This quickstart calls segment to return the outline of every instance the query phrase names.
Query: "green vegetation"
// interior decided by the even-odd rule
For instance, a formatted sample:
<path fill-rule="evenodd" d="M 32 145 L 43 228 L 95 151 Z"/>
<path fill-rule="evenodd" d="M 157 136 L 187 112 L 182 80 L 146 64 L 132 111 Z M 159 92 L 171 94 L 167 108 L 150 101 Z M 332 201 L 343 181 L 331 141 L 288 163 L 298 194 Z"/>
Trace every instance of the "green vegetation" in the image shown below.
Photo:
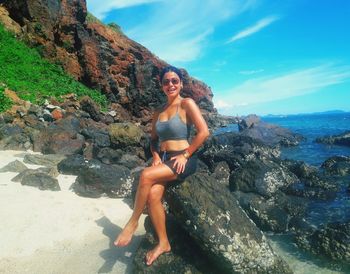
<path fill-rule="evenodd" d="M 12 100 L 5 95 L 4 92 L 5 88 L 2 86 L 0 86 L 0 112 L 3 112 L 10 108 L 12 105 Z"/>
<path fill-rule="evenodd" d="M 98 91 L 90 89 L 74 79 L 74 78 L 66 74 L 60 66 L 50 63 L 41 57 L 37 50 L 28 47 L 23 42 L 19 41 L 0 24 L 0 83 L 5 83 L 9 89 L 14 90 L 21 99 L 28 100 L 33 103 L 40 104 L 47 98 L 53 97 L 60 101 L 60 96 L 71 93 L 75 93 L 80 97 L 85 95 L 89 96 L 103 108 L 107 106 L 107 98 Z M 0 103 L 2 104 L 3 100 L 7 100 L 0 97 Z M 2 97 L 3 91 L 0 91 Z"/>
<path fill-rule="evenodd" d="M 106 25 L 96 17 L 90 13 L 88 11 L 86 18 L 86 22 L 91 23 L 98 23 L 107 27 L 120 34 L 123 34 L 120 26 L 113 22 L 109 23 Z"/>

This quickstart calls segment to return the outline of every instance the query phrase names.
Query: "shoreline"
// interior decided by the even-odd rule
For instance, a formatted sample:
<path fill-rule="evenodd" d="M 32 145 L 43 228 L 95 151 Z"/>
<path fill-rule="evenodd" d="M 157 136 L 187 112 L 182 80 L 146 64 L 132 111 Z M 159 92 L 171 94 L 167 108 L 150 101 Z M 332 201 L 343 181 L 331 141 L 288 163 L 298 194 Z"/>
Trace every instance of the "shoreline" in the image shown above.
<path fill-rule="evenodd" d="M 0 249 L 0 269 L 6 273 L 104 273 L 108 272 L 119 273 L 131 273 L 132 258 L 145 231 L 143 227 L 144 215 L 140 219 L 139 225 L 132 242 L 128 247 L 118 248 L 113 245 L 113 241 L 132 213 L 125 199 L 113 199 L 106 197 L 96 199 L 81 197 L 69 189 L 76 176 L 60 174 L 57 178 L 62 191 L 43 191 L 30 186 L 24 186 L 10 180 L 18 174 L 13 172 L 0 173 L 1 182 L 0 187 L 0 217 L 2 221 L 0 232 L 3 240 Z M 0 168 L 17 159 L 22 161 L 23 153 L 30 152 L 12 151 L 0 151 Z M 36 168 L 40 166 L 24 164 L 29 168 Z"/>

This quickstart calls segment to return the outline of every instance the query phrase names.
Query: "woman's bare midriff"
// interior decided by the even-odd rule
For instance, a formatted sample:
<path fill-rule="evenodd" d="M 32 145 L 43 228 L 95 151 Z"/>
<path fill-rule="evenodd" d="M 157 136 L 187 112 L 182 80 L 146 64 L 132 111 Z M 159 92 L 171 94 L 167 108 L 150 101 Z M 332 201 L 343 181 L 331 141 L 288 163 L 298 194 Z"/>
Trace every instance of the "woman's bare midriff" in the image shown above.
<path fill-rule="evenodd" d="M 160 144 L 160 150 L 163 151 L 177 151 L 187 149 L 185 148 L 189 147 L 189 144 L 187 140 L 167 140 L 169 141 L 165 141 Z"/>

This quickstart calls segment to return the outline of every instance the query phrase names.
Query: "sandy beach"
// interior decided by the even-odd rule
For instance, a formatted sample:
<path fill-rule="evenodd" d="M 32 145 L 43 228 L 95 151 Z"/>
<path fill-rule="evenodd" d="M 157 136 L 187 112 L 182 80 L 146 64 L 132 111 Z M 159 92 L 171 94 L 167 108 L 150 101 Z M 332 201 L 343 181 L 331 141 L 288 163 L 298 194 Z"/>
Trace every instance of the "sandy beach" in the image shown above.
<path fill-rule="evenodd" d="M 10 180 L 18 174 L 13 172 L 0 173 L 0 217 L 1 221 L 0 232 L 1 237 L 0 252 L 0 273 L 7 273 L 131 273 L 132 269 L 131 265 L 132 257 L 144 233 L 143 223 L 144 215 L 140 220 L 140 224 L 131 244 L 124 248 L 116 248 L 113 244 L 115 237 L 127 221 L 132 212 L 126 201 L 122 199 L 113 199 L 105 197 L 97 199 L 86 198 L 80 197 L 70 190 L 70 186 L 75 181 L 75 176 L 61 175 L 57 176 L 62 191 L 42 191 L 36 188 L 21 185 Z M 0 168 L 15 160 L 23 161 L 23 152 L 15 151 L 0 151 Z M 40 167 L 26 164 L 27 168 L 35 168 Z"/>

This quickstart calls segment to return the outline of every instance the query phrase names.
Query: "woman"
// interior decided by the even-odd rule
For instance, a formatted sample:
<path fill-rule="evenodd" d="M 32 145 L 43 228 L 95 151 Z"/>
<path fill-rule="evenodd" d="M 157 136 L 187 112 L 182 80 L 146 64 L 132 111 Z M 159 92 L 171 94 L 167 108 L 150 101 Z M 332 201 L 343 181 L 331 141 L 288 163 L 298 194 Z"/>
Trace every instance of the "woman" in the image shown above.
<path fill-rule="evenodd" d="M 209 135 L 208 127 L 196 103 L 191 98 L 181 98 L 180 93 L 183 86 L 181 71 L 174 67 L 170 66 L 164 68 L 160 75 L 160 79 L 163 91 L 167 97 L 167 103 L 163 109 L 156 111 L 153 117 L 151 140 L 151 149 L 153 157 L 152 166 L 146 168 L 142 171 L 135 199 L 135 203 L 133 213 L 130 219 L 122 231 L 114 242 L 116 246 L 126 246 L 131 240 L 132 236 L 138 225 L 138 221 L 146 204 L 159 241 L 158 245 L 148 252 L 146 256 L 146 261 L 147 265 L 151 265 L 161 254 L 171 250 L 166 231 L 165 222 L 165 212 L 162 203 L 162 199 L 167 183 L 176 179 L 183 179 L 195 172 L 197 162 L 196 151 L 203 143 Z M 196 134 L 189 145 L 188 139 L 192 123 L 196 128 Z M 158 141 L 160 150 L 158 150 Z"/>

